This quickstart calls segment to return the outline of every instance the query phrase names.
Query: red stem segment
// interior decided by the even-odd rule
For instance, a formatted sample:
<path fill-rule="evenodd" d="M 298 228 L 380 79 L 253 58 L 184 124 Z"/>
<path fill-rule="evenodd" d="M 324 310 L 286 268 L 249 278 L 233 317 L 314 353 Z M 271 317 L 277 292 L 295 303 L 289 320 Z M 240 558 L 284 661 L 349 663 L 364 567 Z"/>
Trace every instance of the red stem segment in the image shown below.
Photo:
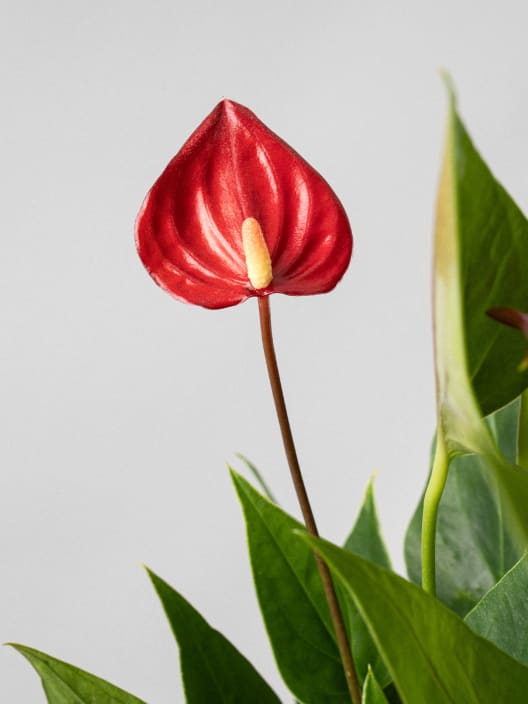
<path fill-rule="evenodd" d="M 319 537 L 318 531 L 301 472 L 286 408 L 274 346 L 272 333 L 269 296 L 259 296 L 258 300 L 261 332 L 263 346 L 270 383 L 288 463 L 298 500 L 308 532 L 314 536 Z M 335 631 L 336 638 L 351 699 L 354 704 L 361 704 L 361 691 L 342 615 L 335 590 L 328 567 L 316 552 L 314 553 L 317 565 L 323 585 Z"/>

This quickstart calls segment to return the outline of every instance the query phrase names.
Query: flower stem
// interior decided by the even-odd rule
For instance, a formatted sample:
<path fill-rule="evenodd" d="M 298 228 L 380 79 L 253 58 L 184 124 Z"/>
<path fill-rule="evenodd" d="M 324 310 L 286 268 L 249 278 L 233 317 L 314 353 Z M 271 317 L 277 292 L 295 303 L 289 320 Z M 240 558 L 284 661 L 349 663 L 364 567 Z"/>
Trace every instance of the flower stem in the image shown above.
<path fill-rule="evenodd" d="M 435 558 L 437 517 L 440 501 L 447 479 L 449 460 L 442 430 L 439 423 L 437 434 L 435 454 L 431 473 L 424 497 L 422 525 L 422 586 L 424 590 L 432 595 L 436 595 L 436 562 Z"/>
<path fill-rule="evenodd" d="M 528 469 L 528 389 L 526 389 L 521 394 L 519 419 L 518 424 L 517 449 L 517 464 Z"/>
<path fill-rule="evenodd" d="M 264 352 L 269 378 L 287 460 L 298 500 L 307 530 L 311 535 L 319 537 L 318 531 L 300 468 L 289 421 L 282 388 L 273 341 L 269 300 L 269 296 L 260 296 L 258 300 L 261 332 Z M 317 553 L 314 553 L 334 627 L 338 647 L 349 691 L 353 704 L 361 704 L 361 691 L 342 615 L 333 583 L 327 566 Z"/>

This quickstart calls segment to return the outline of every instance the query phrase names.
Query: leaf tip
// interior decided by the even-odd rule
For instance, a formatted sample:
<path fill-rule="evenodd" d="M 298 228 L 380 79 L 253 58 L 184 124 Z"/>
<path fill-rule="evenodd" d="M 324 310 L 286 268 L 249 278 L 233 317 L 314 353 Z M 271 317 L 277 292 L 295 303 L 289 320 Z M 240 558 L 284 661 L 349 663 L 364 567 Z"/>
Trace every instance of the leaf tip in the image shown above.
<path fill-rule="evenodd" d="M 241 478 L 241 475 L 228 463 L 227 462 L 227 466 L 231 479 L 235 485 L 236 486 Z"/>
<path fill-rule="evenodd" d="M 378 469 L 374 469 L 376 470 L 373 470 L 369 478 L 365 494 L 373 494 L 374 492 L 374 484 L 377 478 L 378 474 Z"/>
<path fill-rule="evenodd" d="M 142 568 L 143 567 L 152 585 L 157 593 L 159 594 L 159 587 L 163 584 L 163 580 L 152 570 L 144 564 L 142 564 Z"/>
<path fill-rule="evenodd" d="M 448 70 L 443 67 L 440 71 L 440 75 L 444 83 L 448 96 L 449 102 L 451 109 L 455 110 L 457 105 L 457 97 L 454 82 Z"/>
<path fill-rule="evenodd" d="M 13 642 L 6 642 L 1 645 L 11 647 L 22 655 L 27 658 L 31 658 L 31 655 L 36 655 L 37 651 L 29 647 L 19 643 Z"/>

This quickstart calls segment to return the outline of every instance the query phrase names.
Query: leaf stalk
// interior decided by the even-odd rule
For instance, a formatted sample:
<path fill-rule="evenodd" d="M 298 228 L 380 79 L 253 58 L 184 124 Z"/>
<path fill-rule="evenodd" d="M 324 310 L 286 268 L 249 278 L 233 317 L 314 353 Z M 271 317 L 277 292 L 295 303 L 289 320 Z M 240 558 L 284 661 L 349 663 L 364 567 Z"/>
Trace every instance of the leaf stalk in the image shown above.
<path fill-rule="evenodd" d="M 437 433 L 435 454 L 431 473 L 424 497 L 422 525 L 422 542 L 421 546 L 422 564 L 422 586 L 425 591 L 436 596 L 436 532 L 438 513 L 440 502 L 447 480 L 449 460 L 441 424 L 439 424 Z"/>

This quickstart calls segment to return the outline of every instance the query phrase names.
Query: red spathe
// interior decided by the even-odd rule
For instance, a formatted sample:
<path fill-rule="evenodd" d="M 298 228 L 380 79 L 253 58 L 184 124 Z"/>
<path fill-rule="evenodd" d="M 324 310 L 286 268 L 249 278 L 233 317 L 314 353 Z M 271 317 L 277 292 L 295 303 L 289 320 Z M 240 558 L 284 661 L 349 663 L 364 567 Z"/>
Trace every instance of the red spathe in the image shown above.
<path fill-rule="evenodd" d="M 136 222 L 136 241 L 139 254 L 146 268 L 159 285 L 179 300 L 211 308 L 221 308 L 237 304 L 254 295 L 265 295 L 276 292 L 292 295 L 316 294 L 330 291 L 344 274 L 352 254 L 352 234 L 346 214 L 338 198 L 322 177 L 290 147 L 266 127 L 249 109 L 225 98 L 206 118 L 167 166 L 146 197 Z M 242 223 L 249 216 L 259 221 L 271 257 L 273 278 L 268 288 L 256 290 L 249 283 L 242 241 Z"/>

